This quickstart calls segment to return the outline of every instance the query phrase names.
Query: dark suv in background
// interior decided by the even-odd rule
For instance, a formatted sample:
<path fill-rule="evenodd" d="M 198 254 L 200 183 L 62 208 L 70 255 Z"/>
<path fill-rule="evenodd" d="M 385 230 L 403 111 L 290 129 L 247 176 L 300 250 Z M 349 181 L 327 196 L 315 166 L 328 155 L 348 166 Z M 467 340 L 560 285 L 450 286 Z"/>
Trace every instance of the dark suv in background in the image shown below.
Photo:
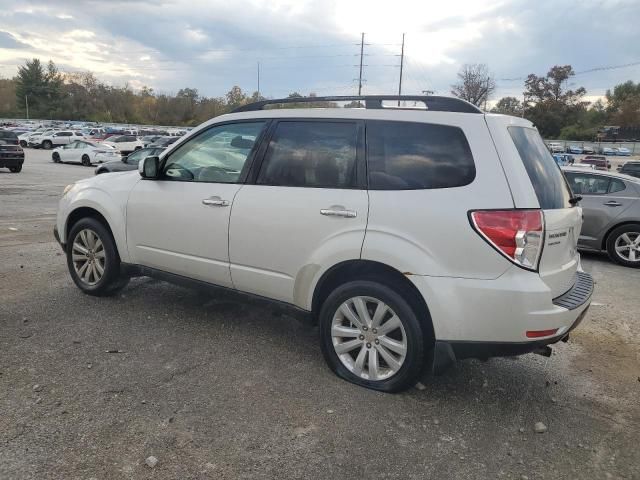
<path fill-rule="evenodd" d="M 617 169 L 620 173 L 635 177 L 640 178 L 640 161 L 631 161 L 626 163 Z"/>
<path fill-rule="evenodd" d="M 24 152 L 17 136 L 14 132 L 6 130 L 0 130 L 0 168 L 8 168 L 13 173 L 21 172 L 24 161 Z"/>

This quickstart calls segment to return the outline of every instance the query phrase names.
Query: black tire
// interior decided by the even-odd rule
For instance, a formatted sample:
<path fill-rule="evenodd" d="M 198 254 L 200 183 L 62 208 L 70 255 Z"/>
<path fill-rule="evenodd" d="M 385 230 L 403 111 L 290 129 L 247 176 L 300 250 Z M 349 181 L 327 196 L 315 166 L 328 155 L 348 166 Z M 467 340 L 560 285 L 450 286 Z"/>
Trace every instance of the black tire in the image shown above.
<path fill-rule="evenodd" d="M 66 248 L 67 260 L 67 264 L 71 277 L 78 288 L 85 293 L 94 296 L 107 296 L 115 294 L 127 285 L 129 281 L 129 277 L 125 276 L 121 270 L 120 258 L 118 254 L 114 239 L 109 231 L 102 223 L 95 219 L 90 217 L 85 217 L 74 224 L 68 236 Z M 100 240 L 104 248 L 104 272 L 101 278 L 94 284 L 90 284 L 81 279 L 76 271 L 72 255 L 74 241 L 78 235 L 82 230 L 91 230 Z"/>
<path fill-rule="evenodd" d="M 331 293 L 321 307 L 319 319 L 320 336 L 322 351 L 329 368 L 340 377 L 348 381 L 364 387 L 385 392 L 398 392 L 413 386 L 419 380 L 425 365 L 425 339 L 422 326 L 415 313 L 405 298 L 395 291 L 387 286 L 377 282 L 366 280 L 347 282 L 340 286 Z M 406 354 L 403 363 L 396 373 L 389 377 L 382 380 L 370 380 L 357 375 L 348 369 L 338 355 L 334 347 L 331 330 L 334 317 L 342 304 L 349 299 L 360 296 L 372 298 L 385 303 L 395 314 L 400 320 L 404 329 L 406 344 Z"/>
<path fill-rule="evenodd" d="M 61 160 L 59 154 L 56 152 L 55 151 L 52 155 L 52 161 L 55 163 L 61 163 Z"/>
<path fill-rule="evenodd" d="M 611 260 L 621 265 L 634 268 L 640 268 L 640 248 L 634 250 L 632 255 L 630 250 L 624 249 L 619 253 L 616 249 L 616 245 L 625 244 L 627 243 L 623 237 L 625 234 L 628 239 L 634 240 L 640 236 L 640 224 L 634 223 L 636 224 L 627 224 L 616 228 L 607 236 L 606 246 L 608 254 Z M 634 255 L 637 260 L 633 261 L 628 258 Z"/>
<path fill-rule="evenodd" d="M 136 146 L 134 149 L 134 151 L 136 151 L 142 149 L 142 147 L 140 146 Z"/>
<path fill-rule="evenodd" d="M 51 149 L 53 145 L 51 141 L 50 140 L 46 140 L 41 143 L 42 148 L 43 148 L 47 150 Z"/>
<path fill-rule="evenodd" d="M 27 147 L 27 142 L 24 140 L 20 140 L 20 146 L 24 148 Z"/>
<path fill-rule="evenodd" d="M 81 162 L 83 166 L 90 167 L 91 165 L 91 161 L 89 156 L 85 154 L 84 154 L 81 159 Z"/>
<path fill-rule="evenodd" d="M 10 172 L 14 173 L 18 173 L 21 172 L 22 168 L 22 165 L 20 165 L 13 167 L 9 167 Z"/>

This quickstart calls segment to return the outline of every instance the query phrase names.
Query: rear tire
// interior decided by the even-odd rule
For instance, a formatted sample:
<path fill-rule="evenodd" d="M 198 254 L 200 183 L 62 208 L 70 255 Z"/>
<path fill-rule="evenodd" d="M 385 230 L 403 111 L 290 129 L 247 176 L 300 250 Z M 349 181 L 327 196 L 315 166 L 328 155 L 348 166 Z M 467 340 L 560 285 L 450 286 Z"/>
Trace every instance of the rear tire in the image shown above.
<path fill-rule="evenodd" d="M 612 231 L 607 238 L 606 246 L 608 254 L 611 260 L 621 265 L 634 268 L 640 268 L 640 224 L 630 224 L 620 226 Z"/>
<path fill-rule="evenodd" d="M 24 148 L 27 147 L 27 142 L 24 140 L 20 140 L 20 146 Z"/>
<path fill-rule="evenodd" d="M 22 165 L 18 165 L 20 166 L 10 167 L 9 168 L 10 172 L 14 173 L 18 173 L 21 172 L 22 168 Z"/>
<path fill-rule="evenodd" d="M 51 149 L 53 145 L 51 141 L 50 140 L 46 140 L 42 142 L 42 148 L 46 149 L 47 150 Z"/>
<path fill-rule="evenodd" d="M 416 314 L 409 304 L 399 293 L 383 284 L 366 280 L 347 282 L 338 287 L 327 298 L 320 309 L 319 322 L 322 352 L 331 370 L 343 379 L 364 387 L 385 392 L 398 392 L 413 386 L 420 379 L 425 363 L 425 336 Z M 385 312 L 376 320 L 378 308 Z M 360 321 L 363 316 L 368 325 Z"/>
<path fill-rule="evenodd" d="M 84 154 L 81 159 L 81 162 L 83 166 L 90 167 L 91 165 L 91 161 L 89 156 L 85 154 Z"/>
<path fill-rule="evenodd" d="M 107 296 L 115 294 L 128 284 L 129 278 L 122 273 L 120 260 L 113 237 L 107 228 L 99 221 L 89 216 L 80 220 L 73 225 L 69 234 L 66 247 L 67 259 L 67 265 L 72 278 L 77 287 L 85 293 L 94 296 Z"/>

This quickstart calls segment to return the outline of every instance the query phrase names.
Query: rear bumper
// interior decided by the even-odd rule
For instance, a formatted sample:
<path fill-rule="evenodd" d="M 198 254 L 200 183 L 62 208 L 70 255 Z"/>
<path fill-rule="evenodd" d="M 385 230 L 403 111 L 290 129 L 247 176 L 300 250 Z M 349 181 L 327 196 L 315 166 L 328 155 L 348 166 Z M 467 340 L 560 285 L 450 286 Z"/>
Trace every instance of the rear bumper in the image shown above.
<path fill-rule="evenodd" d="M 21 166 L 24 162 L 24 154 L 18 154 L 10 156 L 3 156 L 8 154 L 3 154 L 0 158 L 0 168 L 14 167 Z"/>
<path fill-rule="evenodd" d="M 492 339 L 475 340 L 472 336 L 451 340 L 442 339 L 436 332 L 436 340 L 433 352 L 432 372 L 439 375 L 459 359 L 472 358 L 486 359 L 501 356 L 514 356 L 534 352 L 546 346 L 568 338 L 569 332 L 578 326 L 587 313 L 593 291 L 593 281 L 591 276 L 585 272 L 577 271 L 575 283 L 569 291 L 551 300 L 551 308 L 540 311 L 524 311 L 518 312 L 511 306 L 501 308 L 516 314 L 506 320 L 509 325 L 500 330 L 495 318 L 488 319 L 468 317 L 467 322 L 492 325 L 497 329 L 492 332 Z M 543 330 L 552 326 L 558 330 L 551 336 L 533 340 L 526 340 L 525 330 Z M 513 341 L 503 341 L 500 336 L 512 331 L 514 327 L 521 332 L 521 338 Z M 483 304 L 476 305 L 476 311 L 483 311 L 492 300 L 486 298 Z M 472 333 L 478 331 L 472 326 L 467 329 Z M 521 291 L 521 295 L 530 294 Z"/>

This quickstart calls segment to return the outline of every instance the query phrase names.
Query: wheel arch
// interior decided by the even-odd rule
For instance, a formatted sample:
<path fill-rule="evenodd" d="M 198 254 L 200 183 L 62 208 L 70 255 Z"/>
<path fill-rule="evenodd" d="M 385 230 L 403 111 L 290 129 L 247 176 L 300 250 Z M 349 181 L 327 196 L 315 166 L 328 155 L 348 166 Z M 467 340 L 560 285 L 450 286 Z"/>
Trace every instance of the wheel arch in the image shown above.
<path fill-rule="evenodd" d="M 618 228 L 623 226 L 630 225 L 640 225 L 640 221 L 627 220 L 621 221 L 608 228 L 607 232 L 602 236 L 601 249 L 603 251 L 607 250 L 607 243 L 610 236 L 613 231 Z"/>
<path fill-rule="evenodd" d="M 355 259 L 340 262 L 326 270 L 315 284 L 312 297 L 311 308 L 313 319 L 317 320 L 322 304 L 334 289 L 343 284 L 355 280 L 370 280 L 378 282 L 394 290 L 404 298 L 412 307 L 421 323 L 425 328 L 425 338 L 428 343 L 435 341 L 435 334 L 430 312 L 425 300 L 414 284 L 400 271 L 386 264 L 370 260 Z"/>

